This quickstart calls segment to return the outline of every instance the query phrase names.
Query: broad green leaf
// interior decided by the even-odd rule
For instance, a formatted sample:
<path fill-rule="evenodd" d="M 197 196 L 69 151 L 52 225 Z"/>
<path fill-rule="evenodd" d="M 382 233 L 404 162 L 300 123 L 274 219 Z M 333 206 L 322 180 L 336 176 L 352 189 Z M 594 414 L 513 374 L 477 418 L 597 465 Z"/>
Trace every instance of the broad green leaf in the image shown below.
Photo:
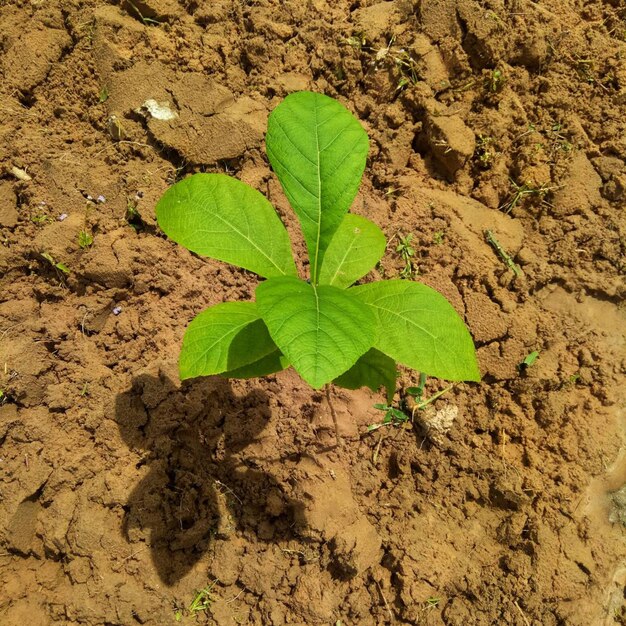
<path fill-rule="evenodd" d="M 252 302 L 226 302 L 209 308 L 197 315 L 188 326 L 184 336 L 179 362 L 180 379 L 217 374 L 253 363 L 265 356 L 277 350 L 264 323 L 259 317 L 256 305 Z"/>
<path fill-rule="evenodd" d="M 193 252 L 242 267 L 265 277 L 288 275 L 297 275 L 287 232 L 271 204 L 261 193 L 239 180 L 220 174 L 196 174 L 177 183 L 168 189 L 157 204 L 156 213 L 159 226 L 172 239 Z"/>
<path fill-rule="evenodd" d="M 343 290 L 330 286 L 315 286 L 301 280 L 289 277 L 278 277 L 261 283 L 256 290 L 258 310 L 274 342 L 305 381 L 315 388 L 319 388 L 349 369 L 372 345 L 375 332 L 375 318 L 366 305 Z"/>
<path fill-rule="evenodd" d="M 449 302 L 438 292 L 422 284 L 399 280 L 377 282 L 352 288 L 347 292 L 353 294 L 369 306 L 376 316 L 378 324 L 377 337 L 374 343 L 375 347 L 397 361 L 421 372 L 452 381 L 479 381 L 480 377 L 473 342 L 467 327 Z"/>
<path fill-rule="evenodd" d="M 397 370 L 395 361 L 375 348 L 371 348 L 368 352 L 363 355 L 359 359 L 349 370 L 333 381 L 337 385 L 344 388 L 353 390 L 365 386 L 376 392 L 382 387 L 386 388 L 388 404 L 392 402 L 395 391 L 397 376 Z"/>
<path fill-rule="evenodd" d="M 239 378 L 243 379 L 267 376 L 271 374 L 279 372 L 289 367 L 289 362 L 279 350 L 277 350 L 253 363 L 248 364 L 236 369 L 221 373 L 220 376 L 227 378 Z"/>
<path fill-rule="evenodd" d="M 288 95 L 270 114 L 266 139 L 266 149 L 271 164 L 301 224 L 309 254 L 312 284 L 318 284 L 318 274 L 325 251 L 356 196 L 364 169 L 369 147 L 368 137 L 358 120 L 339 102 L 321 94 L 309 92 L 298 92 Z"/>
<path fill-rule="evenodd" d="M 383 255 L 386 244 L 385 236 L 378 226 L 365 218 L 354 214 L 347 214 L 332 239 L 324 256 L 319 274 L 319 283 L 345 288 L 364 276 L 373 268 Z"/>

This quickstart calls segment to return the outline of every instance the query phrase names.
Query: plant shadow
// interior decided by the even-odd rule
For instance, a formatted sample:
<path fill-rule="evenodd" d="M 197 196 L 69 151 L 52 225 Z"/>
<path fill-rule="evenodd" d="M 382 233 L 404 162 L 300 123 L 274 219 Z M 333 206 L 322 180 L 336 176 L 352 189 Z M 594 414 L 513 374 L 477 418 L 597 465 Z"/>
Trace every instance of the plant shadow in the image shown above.
<path fill-rule="evenodd" d="M 122 436 L 130 449 L 144 453 L 136 468 L 148 465 L 149 471 L 132 491 L 125 508 L 123 532 L 129 542 L 145 541 L 150 547 L 151 555 L 160 579 L 167 585 L 174 585 L 202 558 L 214 539 L 226 539 L 236 532 L 252 532 L 259 540 L 286 541 L 293 537 L 294 510 L 299 505 L 288 498 L 275 478 L 260 469 L 254 459 L 271 414 L 267 394 L 256 390 L 241 396 L 235 395 L 228 381 L 218 376 L 175 384 L 176 376 L 162 369 L 155 374 L 141 374 L 133 380 L 131 388 L 116 397 L 115 418 Z"/>

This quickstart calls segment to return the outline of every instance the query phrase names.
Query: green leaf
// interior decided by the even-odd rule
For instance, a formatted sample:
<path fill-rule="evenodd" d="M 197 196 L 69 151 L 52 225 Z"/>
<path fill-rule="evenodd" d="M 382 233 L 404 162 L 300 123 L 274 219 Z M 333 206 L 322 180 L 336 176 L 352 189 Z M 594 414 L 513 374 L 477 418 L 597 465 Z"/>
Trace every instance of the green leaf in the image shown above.
<path fill-rule="evenodd" d="M 315 286 L 301 280 L 289 277 L 272 278 L 260 284 L 256 290 L 258 310 L 268 329 L 272 339 L 305 381 L 315 388 L 319 388 L 349 369 L 372 345 L 375 332 L 375 319 L 368 307 L 345 291 L 331 286 Z"/>
<path fill-rule="evenodd" d="M 332 239 L 325 253 L 319 274 L 319 283 L 345 288 L 364 276 L 373 268 L 383 255 L 386 244 L 385 236 L 378 226 L 365 218 L 354 214 L 347 214 Z"/>
<path fill-rule="evenodd" d="M 379 390 L 381 387 L 385 387 L 387 392 L 387 401 L 391 404 L 395 391 L 397 376 L 397 371 L 395 361 L 375 348 L 372 348 L 359 359 L 349 370 L 333 381 L 336 385 L 348 389 L 357 389 L 365 386 L 375 392 Z"/>
<path fill-rule="evenodd" d="M 480 377 L 473 342 L 467 327 L 449 302 L 438 292 L 420 283 L 398 280 L 378 282 L 351 288 L 348 293 L 353 294 L 369 306 L 376 316 L 378 324 L 377 337 L 374 343 L 375 347 L 397 361 L 426 374 L 452 381 L 479 381 Z"/>
<path fill-rule="evenodd" d="M 287 358 L 278 350 L 277 350 L 253 363 L 248 364 L 236 369 L 221 373 L 220 376 L 227 378 L 238 378 L 243 379 L 267 376 L 281 371 L 285 369 L 290 365 Z"/>
<path fill-rule="evenodd" d="M 291 251 L 288 234 L 273 207 L 263 195 L 245 183 L 222 174 L 196 174 L 177 183 L 168 189 L 157 204 L 156 213 L 159 226 L 172 239 L 193 252 L 242 267 L 265 277 L 297 274 Z"/>
<path fill-rule="evenodd" d="M 259 317 L 255 303 L 251 302 L 226 302 L 209 308 L 197 315 L 188 326 L 183 341 L 179 363 L 179 370 L 181 379 L 217 374 L 253 363 L 277 350 L 263 322 Z"/>
<path fill-rule="evenodd" d="M 271 164 L 301 224 L 309 254 L 312 284 L 318 284 L 318 274 L 325 251 L 356 196 L 364 169 L 369 147 L 368 137 L 358 120 L 340 103 L 324 95 L 310 92 L 299 92 L 288 95 L 274 110 L 269 117 L 266 139 L 266 149 Z"/>

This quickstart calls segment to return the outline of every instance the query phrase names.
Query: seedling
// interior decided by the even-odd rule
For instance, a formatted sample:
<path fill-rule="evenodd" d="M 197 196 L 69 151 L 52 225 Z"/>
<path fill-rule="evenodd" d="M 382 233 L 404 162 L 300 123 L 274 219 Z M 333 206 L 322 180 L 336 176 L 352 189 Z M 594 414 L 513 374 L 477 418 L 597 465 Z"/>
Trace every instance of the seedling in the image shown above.
<path fill-rule="evenodd" d="M 367 427 L 367 432 L 372 432 L 384 426 L 397 426 L 409 422 L 410 418 L 408 415 L 401 410 L 388 404 L 380 403 L 376 403 L 373 408 L 385 411 L 385 414 L 382 421 L 379 423 L 372 424 Z"/>
<path fill-rule="evenodd" d="M 44 259 L 50 263 L 54 268 L 67 275 L 71 272 L 68 266 L 61 262 L 57 262 L 48 252 L 44 252 L 40 254 Z"/>
<path fill-rule="evenodd" d="M 299 92 L 289 95 L 270 115 L 266 140 L 268 158 L 301 225 L 309 256 L 308 276 L 300 277 L 292 256 L 289 235 L 273 207 L 257 190 L 225 174 L 195 174 L 169 187 L 156 206 L 158 224 L 169 237 L 195 253 L 237 265 L 264 278 L 256 288 L 254 301 L 220 303 L 202 312 L 187 326 L 178 366 L 182 379 L 213 375 L 240 378 L 262 377 L 292 366 L 308 384 L 317 389 L 331 383 L 349 389 L 386 387 L 389 404 L 395 391 L 397 362 L 447 380 L 480 380 L 473 342 L 463 321 L 446 299 L 432 288 L 407 280 L 390 280 L 352 286 L 378 263 L 387 244 L 380 228 L 364 217 L 348 212 L 358 190 L 369 150 L 368 137 L 358 121 L 338 102 L 322 94 Z"/>
<path fill-rule="evenodd" d="M 433 240 L 436 245 L 440 245 L 443 243 L 445 236 L 445 232 L 443 231 L 436 231 L 433 235 Z"/>
<path fill-rule="evenodd" d="M 136 231 L 141 230 L 144 224 L 138 209 L 138 202 L 136 198 L 127 197 L 126 212 L 125 218 L 129 225 Z"/>
<path fill-rule="evenodd" d="M 500 207 L 507 215 L 526 198 L 532 196 L 538 197 L 542 199 L 551 191 L 558 189 L 558 187 L 549 187 L 546 185 L 542 185 L 537 187 L 526 183 L 518 184 L 511 180 L 513 190 L 504 204 Z"/>
<path fill-rule="evenodd" d="M 100 90 L 99 93 L 99 103 L 104 103 L 109 97 L 109 91 L 107 85 L 103 85 Z"/>
<path fill-rule="evenodd" d="M 437 608 L 440 602 L 441 602 L 441 598 L 433 596 L 428 598 L 425 602 L 425 606 L 424 610 L 429 610 Z"/>
<path fill-rule="evenodd" d="M 197 591 L 189 607 L 189 612 L 193 614 L 203 611 L 205 611 L 209 609 L 214 599 L 211 593 L 215 583 L 215 581 L 201 590 Z"/>
<path fill-rule="evenodd" d="M 87 248 L 93 244 L 93 238 L 92 234 L 85 230 L 81 230 L 78 235 L 78 242 L 79 246 L 83 249 Z"/>
<path fill-rule="evenodd" d="M 126 0 L 126 2 L 132 9 L 138 18 L 140 20 L 146 25 L 160 25 L 161 22 L 158 20 L 144 16 L 136 5 L 130 0 Z"/>
<path fill-rule="evenodd" d="M 487 169 L 492 165 L 495 154 L 493 150 L 493 138 L 479 134 L 477 137 L 476 150 L 475 154 L 478 158 L 478 162 L 482 168 Z"/>
<path fill-rule="evenodd" d="M 39 215 L 34 215 L 30 218 L 33 223 L 39 225 L 45 224 L 51 222 L 52 222 L 52 218 L 48 215 L 44 214 L 37 214 Z"/>
<path fill-rule="evenodd" d="M 425 399 L 423 397 L 427 375 L 421 373 L 418 387 L 408 387 L 405 391 L 408 396 L 412 396 L 415 400 L 415 403 L 411 409 L 406 400 L 402 399 L 397 407 L 391 406 L 389 398 L 387 404 L 375 404 L 373 408 L 386 411 L 385 415 L 382 421 L 368 426 L 367 431 L 372 432 L 384 426 L 398 426 L 414 420 L 416 412 L 423 409 L 453 388 L 453 384 Z"/>
<path fill-rule="evenodd" d="M 415 272 L 414 263 L 413 265 L 414 249 L 410 244 L 414 235 L 409 234 L 404 237 L 399 234 L 399 243 L 396 247 L 396 252 L 399 253 L 404 263 L 404 266 L 400 273 L 401 278 L 413 279 Z"/>
<path fill-rule="evenodd" d="M 485 87 L 489 92 L 494 94 L 498 93 L 502 90 L 506 83 L 506 79 L 502 71 L 498 69 L 493 69 L 489 74 L 485 82 Z"/>
<path fill-rule="evenodd" d="M 537 359 L 539 355 L 539 351 L 533 351 L 526 356 L 522 362 L 518 364 L 518 368 L 521 373 L 527 370 L 530 366 L 534 364 Z"/>

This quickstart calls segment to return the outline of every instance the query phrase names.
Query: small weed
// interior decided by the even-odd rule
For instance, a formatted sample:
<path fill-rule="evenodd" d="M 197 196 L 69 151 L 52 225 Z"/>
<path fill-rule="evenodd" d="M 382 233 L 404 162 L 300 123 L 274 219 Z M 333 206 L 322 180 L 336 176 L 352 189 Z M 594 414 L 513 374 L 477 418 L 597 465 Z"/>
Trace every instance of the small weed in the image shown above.
<path fill-rule="evenodd" d="M 210 609 L 211 603 L 215 600 L 211 594 L 213 588 L 217 581 L 215 581 L 199 591 L 197 591 L 189 607 L 189 612 L 193 614 Z"/>
<path fill-rule="evenodd" d="M 66 275 L 70 274 L 70 269 L 64 263 L 55 261 L 53 257 L 47 252 L 44 252 L 40 254 L 44 259 L 50 263 L 53 267 L 61 272 Z"/>
<path fill-rule="evenodd" d="M 436 231 L 433 235 L 433 240 L 436 245 L 440 245 L 443 243 L 445 236 L 445 232 L 443 231 Z"/>
<path fill-rule="evenodd" d="M 77 30 L 81 37 L 84 37 L 89 46 L 92 45 L 96 29 L 96 22 L 95 17 L 85 22 L 78 24 Z"/>
<path fill-rule="evenodd" d="M 103 85 L 100 90 L 99 93 L 99 103 L 104 103 L 109 97 L 109 91 L 107 86 Z"/>
<path fill-rule="evenodd" d="M 413 238 L 413 234 L 409 234 L 403 237 L 399 234 L 399 242 L 396 248 L 396 253 L 399 253 L 404 264 L 404 266 L 400 273 L 401 278 L 411 279 L 415 276 L 416 272 L 413 261 L 413 258 L 415 253 L 413 248 L 410 244 Z"/>
<path fill-rule="evenodd" d="M 475 154 L 477 156 L 480 166 L 485 169 L 490 168 L 496 153 L 493 147 L 493 138 L 478 134 L 477 139 Z"/>
<path fill-rule="evenodd" d="M 41 225 L 52 222 L 53 221 L 51 217 L 45 214 L 37 214 L 39 215 L 34 215 L 30 217 L 31 222 L 32 222 L 37 225 Z"/>
<path fill-rule="evenodd" d="M 424 393 L 427 376 L 421 372 L 418 386 L 414 387 L 408 387 L 405 391 L 406 394 L 413 397 L 415 401 L 413 408 L 409 409 L 406 399 L 401 399 L 398 407 L 395 407 L 390 404 L 374 404 L 375 409 L 386 411 L 382 421 L 368 426 L 366 431 L 371 432 L 385 426 L 401 426 L 409 422 L 413 423 L 413 418 L 416 412 L 423 409 L 453 388 L 453 384 L 434 394 L 428 398 L 424 399 Z"/>
<path fill-rule="evenodd" d="M 357 50 L 361 50 L 366 48 L 368 42 L 365 33 L 360 31 L 342 41 L 353 48 Z"/>
<path fill-rule="evenodd" d="M 548 187 L 547 185 L 543 185 L 536 187 L 526 183 L 520 185 L 511 180 L 513 190 L 509 197 L 500 208 L 503 211 L 508 214 L 526 198 L 531 197 L 538 197 L 543 200 L 544 197 L 551 191 L 558 189 L 558 187 Z"/>
<path fill-rule="evenodd" d="M 413 396 L 415 400 L 415 404 L 412 409 L 411 416 L 413 418 L 416 412 L 425 408 L 440 397 L 452 389 L 454 385 L 451 385 L 437 392 L 428 398 L 423 399 L 424 387 L 425 389 L 426 376 L 423 374 L 420 375 L 420 382 L 418 388 L 410 387 L 406 389 L 406 394 Z"/>
<path fill-rule="evenodd" d="M 570 388 L 574 386 L 579 382 L 583 382 L 581 379 L 581 373 L 576 373 L 571 375 L 567 379 L 560 382 L 559 389 L 566 389 Z"/>
<path fill-rule="evenodd" d="M 90 247 L 93 243 L 94 239 L 92 234 L 85 230 L 81 230 L 78 235 L 78 242 L 79 246 L 83 249 Z"/>
<path fill-rule="evenodd" d="M 493 94 L 500 93 L 504 87 L 507 81 L 502 71 L 498 69 L 493 69 L 489 74 L 485 80 L 485 89 L 489 92 Z"/>
<path fill-rule="evenodd" d="M 85 382 L 81 390 L 80 395 L 82 397 L 86 397 L 90 396 L 90 392 L 89 387 L 87 382 Z"/>
<path fill-rule="evenodd" d="M 138 231 L 142 229 L 144 225 L 143 221 L 138 210 L 138 202 L 136 196 L 135 198 L 127 197 L 126 212 L 125 218 L 129 225 L 136 231 Z"/>
<path fill-rule="evenodd" d="M 562 132 L 563 128 L 562 124 L 557 122 L 551 126 L 547 133 L 549 143 L 548 150 L 552 160 L 556 160 L 560 154 L 566 153 L 564 154 L 570 153 L 573 148 L 572 144 L 567 139 Z"/>
<path fill-rule="evenodd" d="M 386 411 L 382 421 L 378 423 L 372 424 L 367 427 L 367 432 L 372 432 L 384 426 L 397 426 L 409 422 L 410 417 L 400 409 L 396 408 L 391 405 L 382 403 L 378 403 L 373 406 L 379 410 Z"/>
<path fill-rule="evenodd" d="M 343 40 L 349 45 L 355 49 L 373 54 L 374 58 L 371 64 L 375 69 L 394 66 L 399 76 L 396 88 L 396 92 L 403 91 L 407 86 L 418 83 L 420 77 L 419 74 L 418 64 L 411 51 L 401 48 L 394 47 L 395 36 L 391 37 L 387 45 L 379 49 L 375 49 L 368 45 L 366 37 L 362 32 Z"/>
<path fill-rule="evenodd" d="M 441 602 L 441 598 L 435 596 L 431 596 L 425 601 L 426 607 L 425 605 L 425 610 L 433 609 L 438 607 L 439 603 Z"/>
<path fill-rule="evenodd" d="M 127 4 L 132 8 L 134 12 L 141 21 L 146 25 L 159 25 L 162 23 L 154 18 L 145 17 L 134 3 L 130 0 L 126 0 L 126 4 Z"/>
<path fill-rule="evenodd" d="M 534 364 L 537 359 L 539 355 L 539 351 L 533 351 L 526 356 L 522 362 L 518 364 L 518 369 L 520 373 L 525 372 L 528 368 Z"/>

